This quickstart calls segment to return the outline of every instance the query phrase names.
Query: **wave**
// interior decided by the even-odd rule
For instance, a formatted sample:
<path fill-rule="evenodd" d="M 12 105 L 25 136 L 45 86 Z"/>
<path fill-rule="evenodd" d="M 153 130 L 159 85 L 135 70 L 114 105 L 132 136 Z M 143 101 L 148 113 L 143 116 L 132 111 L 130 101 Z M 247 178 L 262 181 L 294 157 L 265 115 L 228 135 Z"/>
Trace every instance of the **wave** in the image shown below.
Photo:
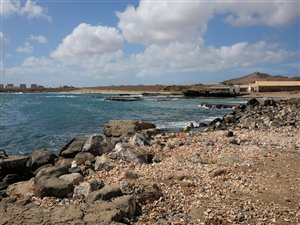
<path fill-rule="evenodd" d="M 78 96 L 72 95 L 49 95 L 47 96 L 39 96 L 36 98 L 77 98 L 81 96 L 76 95 Z"/>
<path fill-rule="evenodd" d="M 176 129 L 183 128 L 187 126 L 192 123 L 195 127 L 200 125 L 198 124 L 200 123 L 198 123 L 194 121 L 179 121 L 177 122 L 168 122 L 158 123 L 156 127 L 159 129 Z"/>

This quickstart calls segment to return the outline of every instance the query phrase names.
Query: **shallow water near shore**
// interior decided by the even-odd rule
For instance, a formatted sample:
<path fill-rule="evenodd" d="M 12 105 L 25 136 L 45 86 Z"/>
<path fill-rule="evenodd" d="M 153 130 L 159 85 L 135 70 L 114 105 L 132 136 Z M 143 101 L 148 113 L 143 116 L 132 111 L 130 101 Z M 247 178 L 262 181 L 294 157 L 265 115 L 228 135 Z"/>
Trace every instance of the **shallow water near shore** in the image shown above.
<path fill-rule="evenodd" d="M 168 129 L 178 129 L 182 128 L 191 122 L 197 125 L 201 122 L 209 122 L 230 112 L 232 109 L 208 109 L 198 106 L 205 102 L 211 104 L 235 104 L 245 103 L 245 99 L 232 98 L 226 99 L 207 99 L 203 98 L 189 99 L 184 99 L 173 96 L 166 97 L 156 96 L 144 97 L 144 101 L 126 102 L 106 101 L 104 97 L 109 95 L 95 94 L 77 94 L 47 93 L 40 93 L 38 94 L 0 94 L 0 149 L 4 150 L 8 153 L 18 153 L 25 154 L 31 152 L 33 149 L 43 147 L 51 150 L 56 151 L 69 141 L 73 137 L 81 135 L 87 135 L 95 133 L 102 133 L 102 127 L 108 120 L 115 119 L 128 119 L 141 120 L 153 123 L 159 128 Z"/>

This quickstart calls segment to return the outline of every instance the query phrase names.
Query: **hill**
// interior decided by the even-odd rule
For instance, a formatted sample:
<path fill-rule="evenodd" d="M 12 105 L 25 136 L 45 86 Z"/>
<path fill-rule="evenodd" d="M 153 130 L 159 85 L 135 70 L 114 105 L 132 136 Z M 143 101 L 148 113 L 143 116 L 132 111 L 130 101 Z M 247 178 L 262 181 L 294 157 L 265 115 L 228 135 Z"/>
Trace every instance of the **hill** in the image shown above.
<path fill-rule="evenodd" d="M 235 84 L 244 84 L 255 83 L 255 81 L 300 81 L 300 77 L 294 77 L 290 78 L 285 76 L 279 75 L 273 76 L 266 73 L 254 72 L 254 73 L 244 76 L 237 78 L 232 79 L 224 81 L 223 83 L 225 83 L 230 84 L 228 83 Z"/>

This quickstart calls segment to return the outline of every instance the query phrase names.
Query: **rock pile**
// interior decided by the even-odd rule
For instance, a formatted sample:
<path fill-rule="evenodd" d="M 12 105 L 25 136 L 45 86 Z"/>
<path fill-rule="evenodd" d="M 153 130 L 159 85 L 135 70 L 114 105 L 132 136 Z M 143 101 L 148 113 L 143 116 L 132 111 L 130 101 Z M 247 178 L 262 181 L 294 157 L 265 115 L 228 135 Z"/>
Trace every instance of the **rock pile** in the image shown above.
<path fill-rule="evenodd" d="M 7 202 L 6 194 L 13 193 L 30 203 L 30 199 L 34 196 L 41 198 L 64 198 L 76 200 L 80 202 L 84 202 L 89 205 L 99 205 L 99 202 L 106 202 L 103 207 L 111 212 L 115 215 L 110 217 L 111 221 L 124 221 L 132 218 L 138 213 L 136 204 L 141 204 L 148 199 L 152 200 L 151 190 L 149 191 L 143 183 L 139 189 L 135 184 L 131 184 L 122 191 L 119 183 L 105 185 L 102 180 L 87 180 L 86 177 L 90 177 L 98 171 L 103 171 L 107 172 L 113 169 L 117 165 L 119 160 L 123 160 L 135 163 L 152 163 L 154 156 L 143 150 L 143 146 L 149 146 L 152 140 L 152 136 L 158 132 L 153 124 L 138 121 L 120 120 L 121 121 L 113 120 L 104 125 L 104 131 L 106 138 L 96 134 L 87 137 L 75 137 L 71 141 L 61 148 L 58 156 L 46 149 L 36 149 L 28 156 L 12 156 L 2 155 L 0 160 L 0 177 L 2 181 L 0 184 L 1 196 L 2 201 Z M 154 190 L 154 194 L 160 196 L 158 187 Z M 26 190 L 27 194 L 22 191 Z"/>
<path fill-rule="evenodd" d="M 218 130 L 227 129 L 239 128 L 252 129 L 264 129 L 272 127 L 291 126 L 300 127 L 300 119 L 299 100 L 294 99 L 277 101 L 271 99 L 267 99 L 260 102 L 256 99 L 250 99 L 246 105 L 240 105 L 236 106 L 231 114 L 225 115 L 222 119 L 218 118 L 214 120 L 210 123 L 210 129 Z"/>

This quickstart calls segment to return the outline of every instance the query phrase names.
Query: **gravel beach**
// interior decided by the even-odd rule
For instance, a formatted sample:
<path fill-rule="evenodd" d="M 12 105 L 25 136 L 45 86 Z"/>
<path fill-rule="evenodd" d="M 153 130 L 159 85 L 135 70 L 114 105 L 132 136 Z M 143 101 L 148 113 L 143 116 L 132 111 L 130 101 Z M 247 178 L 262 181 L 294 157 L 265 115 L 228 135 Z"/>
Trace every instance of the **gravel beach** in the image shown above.
<path fill-rule="evenodd" d="M 214 130 L 203 132 L 161 133 L 154 136 L 155 144 L 141 147 L 145 153 L 154 156 L 152 163 L 139 163 L 118 158 L 113 161 L 114 166 L 110 170 L 91 171 L 88 164 L 81 165 L 85 183 L 94 180 L 102 180 L 106 185 L 117 184 L 123 193 L 137 195 L 138 203 L 138 213 L 132 218 L 109 223 L 105 221 L 93 220 L 89 213 L 99 214 L 94 204 L 88 208 L 83 198 L 62 198 L 48 197 L 40 198 L 35 195 L 33 186 L 29 187 L 26 193 L 12 188 L 7 197 L 2 199 L 0 206 L 0 224 L 118 224 L 122 223 L 131 224 L 292 224 L 300 224 L 300 127 L 287 124 L 283 126 L 266 127 L 253 129 L 246 129 L 235 127 L 231 130 Z M 145 192 L 140 191 L 148 188 L 153 188 Z"/>

